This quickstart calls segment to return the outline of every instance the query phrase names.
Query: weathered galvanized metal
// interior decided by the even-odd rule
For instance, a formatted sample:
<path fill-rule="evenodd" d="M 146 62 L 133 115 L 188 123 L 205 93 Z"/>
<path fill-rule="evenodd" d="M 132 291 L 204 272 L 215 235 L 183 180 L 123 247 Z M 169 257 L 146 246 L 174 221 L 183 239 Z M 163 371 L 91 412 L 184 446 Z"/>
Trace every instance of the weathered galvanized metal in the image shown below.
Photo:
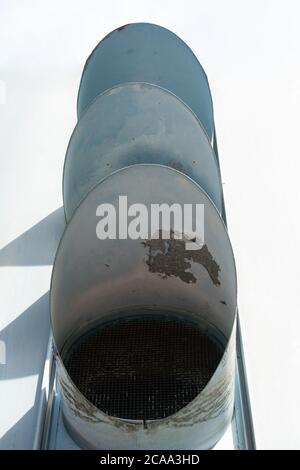
<path fill-rule="evenodd" d="M 180 38 L 170 31 L 160 26 L 146 23 L 136 23 L 123 26 L 113 31 L 104 38 L 93 51 L 87 61 L 82 76 L 79 90 L 77 111 L 79 119 L 96 96 L 115 85 L 128 82 L 146 82 L 158 85 L 170 91 L 180 98 L 192 109 L 199 119 L 211 140 L 214 132 L 213 108 L 211 95 L 207 78 L 205 73 L 199 62 L 191 50 Z"/>
<path fill-rule="evenodd" d="M 51 320 L 58 365 L 58 379 L 63 397 L 63 412 L 66 425 L 73 438 L 83 447 L 97 449 L 196 449 L 205 449 L 213 447 L 223 433 L 232 416 L 234 392 L 235 334 L 236 302 L 236 275 L 233 254 L 225 226 L 217 210 L 205 192 L 192 180 L 177 170 L 162 165 L 140 164 L 122 169 L 107 177 L 90 192 L 77 208 L 66 229 L 58 250 L 53 270 L 51 288 Z M 72 381 L 68 372 L 68 355 L 73 345 L 86 334 L 103 323 L 139 314 L 140 309 L 150 317 L 154 311 L 171 312 L 176 318 L 194 323 L 222 349 L 222 359 L 203 390 L 183 407 L 174 413 L 161 419 L 149 420 L 133 420 L 110 415 L 98 408 L 80 392 L 81 385 Z M 202 249 L 189 251 L 185 249 L 184 240 L 98 239 L 96 233 L 98 218 L 96 214 L 98 205 L 104 203 L 112 204 L 117 208 L 119 195 L 128 195 L 128 206 L 135 203 L 144 204 L 151 215 L 151 204 L 204 204 L 205 241 Z"/>
<path fill-rule="evenodd" d="M 213 447 L 223 433 L 233 414 L 235 362 L 236 278 L 233 254 L 223 218 L 223 202 L 219 166 L 211 144 L 215 140 L 212 101 L 206 75 L 191 50 L 174 33 L 155 25 L 141 23 L 120 27 L 104 38 L 94 50 L 85 65 L 78 96 L 78 122 L 70 141 L 65 160 L 63 189 L 65 213 L 68 224 L 58 250 L 52 274 L 50 302 L 51 319 L 62 399 L 62 408 L 66 427 L 81 448 L 104 449 L 205 449 Z M 122 232 L 132 214 L 127 207 L 146 208 L 146 218 L 150 228 L 153 204 L 171 206 L 177 203 L 183 208 L 187 205 L 204 205 L 204 243 L 196 234 L 192 250 L 190 237 L 175 217 L 170 219 L 171 230 L 165 239 L 163 222 L 155 237 L 149 227 L 146 235 L 132 237 Z M 120 208 L 113 225 L 114 236 L 98 238 L 98 205 L 117 209 L 120 196 L 127 196 L 126 205 Z"/>
<path fill-rule="evenodd" d="M 63 183 L 64 209 L 68 221 L 80 202 L 95 185 L 113 171 L 132 164 L 143 163 L 154 163 L 163 164 L 179 170 L 188 175 L 206 191 L 220 212 L 222 207 L 222 193 L 219 169 L 214 152 L 200 122 L 189 108 L 173 94 L 159 87 L 143 83 L 128 83 L 114 87 L 96 98 L 77 124 L 70 140 L 65 161 Z"/>

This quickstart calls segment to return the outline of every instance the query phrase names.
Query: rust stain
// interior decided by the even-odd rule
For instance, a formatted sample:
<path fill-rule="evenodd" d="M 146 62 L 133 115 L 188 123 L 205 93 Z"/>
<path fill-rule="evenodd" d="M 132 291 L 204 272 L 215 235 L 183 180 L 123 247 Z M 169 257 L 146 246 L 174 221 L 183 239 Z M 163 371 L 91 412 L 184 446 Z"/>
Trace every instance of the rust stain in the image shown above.
<path fill-rule="evenodd" d="M 127 432 L 131 432 L 135 431 L 144 424 L 140 423 L 130 423 L 108 415 L 105 416 L 102 412 L 86 399 L 82 399 L 75 389 L 65 380 L 61 376 L 60 381 L 61 390 L 64 396 L 70 410 L 74 415 L 87 422 L 96 424 L 99 423 L 109 424 L 121 429 Z M 104 417 L 101 419 L 101 415 Z"/>
<path fill-rule="evenodd" d="M 150 272 L 157 273 L 164 279 L 170 276 L 174 276 L 178 277 L 183 281 L 187 283 L 196 283 L 197 279 L 193 273 L 185 271 L 191 267 L 191 262 L 201 264 L 207 271 L 214 285 L 218 286 L 221 284 L 219 278 L 220 267 L 214 259 L 209 250 L 206 244 L 199 250 L 186 250 L 185 244 L 187 240 L 183 239 L 179 240 L 174 238 L 174 233 L 172 230 L 170 239 L 162 239 L 161 235 L 162 231 L 160 230 L 159 238 L 147 240 L 141 244 L 145 247 L 149 249 L 147 263 Z"/>
<path fill-rule="evenodd" d="M 204 389 L 192 403 L 181 410 L 176 414 L 164 420 L 165 424 L 176 428 L 189 427 L 201 422 L 204 422 L 216 418 L 232 409 L 234 400 L 233 385 L 234 387 L 234 367 L 228 367 L 228 362 L 232 363 L 234 359 L 235 344 L 233 335 L 220 363 L 217 370 L 219 370 L 219 378 L 213 380 L 213 383 Z M 151 429 L 156 431 L 159 426 L 159 422 L 150 422 Z"/>
<path fill-rule="evenodd" d="M 164 419 L 164 424 L 177 428 L 187 428 L 193 426 L 198 423 L 205 422 L 218 417 L 229 410 L 233 405 L 233 376 L 231 373 L 227 373 L 225 377 L 206 390 L 200 393 L 193 403 L 189 405 L 184 409 L 180 410 L 174 415 Z M 152 430 L 158 429 L 161 423 L 158 421 L 148 422 L 149 428 Z"/>
<path fill-rule="evenodd" d="M 126 27 L 130 25 L 128 24 L 124 24 L 126 25 L 123 25 L 110 32 L 103 38 L 101 42 L 107 39 L 113 34 L 116 32 L 120 32 L 126 28 Z"/>
<path fill-rule="evenodd" d="M 119 27 L 114 30 L 119 32 L 126 28 L 129 24 L 125 24 L 125 25 Z"/>
<path fill-rule="evenodd" d="M 62 379 L 60 381 L 62 392 L 66 399 L 70 408 L 74 415 L 88 422 L 92 422 L 96 423 L 101 421 L 97 415 L 97 409 L 91 404 L 88 401 L 76 399 L 74 392 L 69 386 L 67 382 Z"/>
<path fill-rule="evenodd" d="M 186 413 L 184 412 L 170 418 L 170 424 L 176 427 L 186 427 L 191 426 L 199 422 L 204 422 L 217 417 L 223 413 L 231 407 L 233 403 L 233 395 L 232 390 L 233 382 L 233 378 L 232 374 L 228 374 L 224 379 L 219 381 L 209 392 L 204 391 L 199 395 L 199 399 L 195 400 L 194 406 L 190 406 Z"/>

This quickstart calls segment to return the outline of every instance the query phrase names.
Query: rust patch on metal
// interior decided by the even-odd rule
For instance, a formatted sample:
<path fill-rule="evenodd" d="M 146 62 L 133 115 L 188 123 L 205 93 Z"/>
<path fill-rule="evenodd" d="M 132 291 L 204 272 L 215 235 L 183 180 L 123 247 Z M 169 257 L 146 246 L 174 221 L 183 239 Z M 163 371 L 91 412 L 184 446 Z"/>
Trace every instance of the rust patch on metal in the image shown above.
<path fill-rule="evenodd" d="M 185 270 L 192 268 L 191 262 L 200 264 L 205 268 L 215 286 L 221 285 L 219 278 L 220 267 L 214 259 L 209 250 L 206 244 L 199 250 L 187 250 L 185 246 L 187 239 L 174 239 L 174 233 L 172 230 L 170 239 L 162 239 L 162 231 L 160 230 L 159 239 L 151 239 L 141 243 L 143 246 L 149 249 L 147 263 L 150 272 L 159 274 L 163 280 L 170 276 L 174 276 L 178 277 L 183 281 L 187 283 L 196 283 L 197 279 L 193 273 Z"/>

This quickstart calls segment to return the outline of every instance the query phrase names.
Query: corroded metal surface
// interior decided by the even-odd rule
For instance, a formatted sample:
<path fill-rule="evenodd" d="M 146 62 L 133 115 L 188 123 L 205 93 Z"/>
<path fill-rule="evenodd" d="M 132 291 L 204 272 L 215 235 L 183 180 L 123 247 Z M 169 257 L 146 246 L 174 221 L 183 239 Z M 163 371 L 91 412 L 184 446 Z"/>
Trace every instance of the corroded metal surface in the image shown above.
<path fill-rule="evenodd" d="M 219 366 L 205 389 L 190 403 L 172 416 L 162 419 L 148 422 L 124 420 L 109 416 L 88 402 L 75 386 L 67 374 L 61 360 L 57 358 L 58 368 L 58 375 L 62 394 L 64 398 L 62 402 L 65 422 L 67 428 L 76 442 L 83 447 L 93 449 L 179 449 L 207 449 L 212 448 L 222 435 L 232 417 L 234 403 L 232 389 L 234 385 L 235 341 L 235 328 L 233 328 L 231 337 Z"/>
<path fill-rule="evenodd" d="M 90 402 L 110 416 L 133 420 L 149 421 L 164 418 L 177 412 L 195 398 L 205 387 L 215 371 L 223 354 L 223 347 L 211 338 L 204 329 L 199 328 L 198 323 L 185 321 L 169 312 L 144 310 L 137 312 L 134 317 L 124 310 L 118 320 L 101 324 L 74 344 L 64 362 L 69 375 L 79 390 Z"/>
<path fill-rule="evenodd" d="M 197 279 L 193 273 L 194 272 L 186 271 L 192 267 L 192 262 L 201 264 L 207 271 L 211 279 L 215 285 L 220 285 L 220 283 L 218 275 L 220 270 L 219 266 L 212 256 L 206 244 L 198 250 L 192 251 L 187 251 L 185 246 L 186 240 L 176 240 L 171 232 L 171 238 L 168 240 L 164 240 L 160 237 L 159 239 L 151 239 L 141 243 L 148 248 L 148 258 L 146 262 L 149 267 L 149 271 L 155 273 L 159 273 L 162 279 L 166 279 L 169 276 L 177 276 L 183 281 L 188 283 L 192 282 L 193 283 L 197 282 Z"/>
<path fill-rule="evenodd" d="M 224 431 L 232 416 L 234 389 L 236 294 L 236 271 L 231 246 L 222 217 L 224 207 L 218 161 L 210 144 L 215 140 L 212 101 L 206 75 L 192 51 L 174 33 L 155 25 L 139 23 L 122 26 L 106 36 L 88 58 L 82 75 L 77 106 L 79 121 L 71 138 L 65 160 L 63 189 L 66 218 L 69 222 L 58 251 L 54 266 L 51 285 L 51 322 L 57 352 L 58 378 L 61 389 L 64 421 L 69 431 L 79 445 L 86 448 L 205 449 L 213 447 Z M 139 373 L 152 375 L 157 368 L 147 335 L 142 331 L 137 334 L 146 341 L 135 354 L 127 333 L 128 347 L 108 356 L 110 362 L 103 365 L 103 351 L 88 348 L 88 338 L 101 341 L 92 331 L 134 317 L 138 323 L 154 333 L 163 327 L 151 324 L 155 312 L 167 312 L 180 323 L 191 323 L 201 329 L 206 346 L 211 341 L 218 345 L 220 354 L 212 363 L 203 351 L 198 369 L 192 359 L 185 366 L 160 344 L 160 358 L 164 358 L 164 380 L 152 381 L 150 389 L 143 383 L 144 400 L 137 411 Z M 119 197 L 126 195 L 126 202 L 114 222 L 116 234 L 125 220 L 128 228 L 128 207 L 144 205 L 149 230 L 143 229 L 144 236 L 123 236 L 97 238 L 97 207 L 103 202 L 116 209 Z M 149 218 L 152 204 L 172 206 L 179 203 L 204 207 L 204 233 L 186 232 L 177 220 L 169 220 L 167 240 L 163 235 L 166 226 L 155 227 L 159 237 L 154 236 Z M 193 382 L 198 385 L 186 400 L 178 400 L 179 381 L 174 380 L 167 396 L 168 406 L 158 404 L 157 398 L 174 370 L 179 378 L 189 376 L 184 388 L 191 384 L 188 367 L 193 367 Z M 134 393 L 118 399 L 127 400 L 123 407 L 110 406 L 109 399 L 116 400 L 116 373 L 125 379 L 125 389 L 132 380 Z M 87 352 L 94 354 L 87 377 L 81 363 Z M 167 346 L 172 347 L 172 332 L 164 334 Z M 70 367 L 70 357 L 77 357 Z M 188 348 L 179 353 L 189 355 Z M 109 340 L 120 341 L 117 335 Z"/>
<path fill-rule="evenodd" d="M 210 448 L 216 443 L 232 416 L 234 375 L 234 351 L 235 341 L 234 326 L 236 311 L 236 276 L 233 255 L 226 229 L 215 207 L 202 189 L 186 176 L 176 170 L 160 165 L 133 165 L 116 172 L 105 179 L 90 192 L 75 212 L 65 232 L 58 251 L 53 270 L 51 293 L 51 319 L 54 338 L 57 347 L 59 368 L 58 374 L 63 396 L 63 411 L 66 424 L 76 441 L 86 448 Z M 98 322 L 116 319 L 140 308 L 171 311 L 175 314 L 196 322 L 221 341 L 225 350 L 221 362 L 204 389 L 192 401 L 172 415 L 161 419 L 138 422 L 110 416 L 97 408 L 82 395 L 69 377 L 62 359 L 64 354 L 77 338 L 93 328 Z M 205 245 L 191 254 L 188 250 L 172 249 L 172 266 L 178 266 L 184 276 L 174 275 L 168 262 L 165 266 L 165 275 L 163 279 L 161 270 L 149 269 L 149 247 L 146 241 L 128 239 L 100 240 L 96 237 L 97 205 L 103 202 L 116 204 L 119 194 L 127 194 L 129 205 L 139 202 L 150 208 L 151 203 L 171 205 L 179 201 L 183 204 L 204 204 Z M 195 282 L 186 282 L 184 273 L 192 275 Z M 170 257 L 170 253 L 161 251 L 160 255 Z M 174 241 L 170 239 L 165 241 L 170 247 Z"/>

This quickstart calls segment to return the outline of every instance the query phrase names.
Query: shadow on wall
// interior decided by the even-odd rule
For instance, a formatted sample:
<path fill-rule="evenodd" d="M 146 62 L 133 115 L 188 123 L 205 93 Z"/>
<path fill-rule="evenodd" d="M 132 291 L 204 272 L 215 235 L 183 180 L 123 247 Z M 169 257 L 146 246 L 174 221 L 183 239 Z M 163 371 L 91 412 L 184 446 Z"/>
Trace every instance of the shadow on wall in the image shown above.
<path fill-rule="evenodd" d="M 49 315 L 49 292 L 47 292 L 9 324 L 5 328 L 0 331 L 0 340 L 6 345 L 5 364 L 0 366 L 0 380 L 4 380 L 35 375 L 42 369 L 49 339 L 50 326 Z"/>
<path fill-rule="evenodd" d="M 0 266 L 31 266 L 52 265 L 59 241 L 63 232 L 65 225 L 65 221 L 63 208 L 61 207 L 50 214 L 10 243 L 0 250 Z"/>
<path fill-rule="evenodd" d="M 4 450 L 9 449 L 32 449 L 36 430 L 36 423 L 37 419 L 41 385 L 43 377 L 44 365 L 46 357 L 50 331 L 49 318 L 49 292 L 47 292 L 6 327 L 0 333 L 0 340 L 4 342 L 6 346 L 6 364 L 0 366 L 0 381 L 31 376 L 37 376 L 37 383 L 31 399 L 35 403 L 18 422 L 17 421 L 0 439 L 0 449 Z M 7 414 L 14 405 L 8 396 L 6 396 L 7 404 L 2 402 Z M 16 381 L 14 386 L 18 388 L 18 382 Z M 22 393 L 22 384 L 20 387 L 20 393 Z M 20 395 L 20 400 L 22 400 L 22 395 Z"/>
<path fill-rule="evenodd" d="M 4 328 L 0 333 L 0 341 L 5 347 L 5 364 L 0 363 L 0 381 L 36 376 L 37 384 L 32 393 L 31 404 L 34 400 L 34 405 L 25 413 L 23 417 L 12 426 L 0 439 L 0 449 L 32 449 L 35 433 L 40 391 L 50 332 L 49 311 L 49 292 L 47 292 Z M 35 266 L 52 265 L 59 242 L 65 226 L 63 208 L 59 208 L 0 250 L 0 266 Z M 14 407 L 14 403 L 10 402 L 6 396 L 6 405 L 2 402 L 5 411 L 9 414 L 9 409 Z M 14 386 L 18 386 L 17 380 Z"/>
<path fill-rule="evenodd" d="M 24 416 L 11 427 L 0 439 L 0 450 L 28 450 L 33 448 L 33 445 L 36 428 L 37 412 L 39 398 L 39 394 L 36 393 L 34 405 L 26 412 Z M 37 390 L 41 387 L 41 383 L 39 379 Z"/>

